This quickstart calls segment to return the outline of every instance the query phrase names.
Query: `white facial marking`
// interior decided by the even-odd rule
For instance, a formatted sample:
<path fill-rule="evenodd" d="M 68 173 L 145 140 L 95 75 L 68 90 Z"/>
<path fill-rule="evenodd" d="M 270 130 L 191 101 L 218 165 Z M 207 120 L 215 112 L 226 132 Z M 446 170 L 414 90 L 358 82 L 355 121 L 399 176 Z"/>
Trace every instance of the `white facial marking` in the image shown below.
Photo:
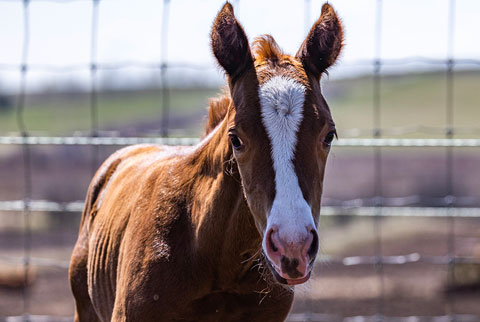
<path fill-rule="evenodd" d="M 261 106 L 262 122 L 265 127 L 272 146 L 272 157 L 275 175 L 276 194 L 267 221 L 267 230 L 275 224 L 280 228 L 279 232 L 280 236 L 284 241 L 293 243 L 300 242 L 304 239 L 308 226 L 315 227 L 309 206 L 303 196 L 293 164 L 293 160 L 299 127 L 303 118 L 303 107 L 305 99 L 305 87 L 293 79 L 280 76 L 275 76 L 260 87 L 259 94 Z"/>

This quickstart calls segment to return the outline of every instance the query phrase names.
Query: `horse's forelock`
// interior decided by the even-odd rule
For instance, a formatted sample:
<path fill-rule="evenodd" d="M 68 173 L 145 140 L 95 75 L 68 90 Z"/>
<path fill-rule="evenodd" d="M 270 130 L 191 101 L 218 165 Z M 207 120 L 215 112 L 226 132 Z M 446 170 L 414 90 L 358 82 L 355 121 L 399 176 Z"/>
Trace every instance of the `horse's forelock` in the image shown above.
<path fill-rule="evenodd" d="M 256 37 L 252 45 L 253 52 L 257 61 L 274 61 L 281 60 L 284 54 L 279 46 L 271 35 L 261 35 L 263 36 Z"/>

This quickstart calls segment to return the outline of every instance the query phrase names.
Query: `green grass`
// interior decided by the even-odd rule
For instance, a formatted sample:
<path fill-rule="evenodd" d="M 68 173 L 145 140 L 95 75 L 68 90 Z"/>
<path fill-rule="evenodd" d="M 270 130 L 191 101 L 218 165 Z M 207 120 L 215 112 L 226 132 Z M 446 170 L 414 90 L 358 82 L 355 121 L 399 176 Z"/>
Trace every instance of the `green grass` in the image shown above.
<path fill-rule="evenodd" d="M 446 78 L 445 73 L 426 73 L 395 76 L 386 76 L 382 77 L 381 89 L 380 93 L 381 115 L 380 119 L 382 128 L 402 127 L 416 125 L 443 128 L 446 123 Z M 341 130 L 354 128 L 365 129 L 373 129 L 373 82 L 372 77 L 363 77 L 359 78 L 325 83 L 326 95 L 338 128 Z M 454 126 L 458 128 L 480 127 L 480 71 L 456 72 L 454 82 Z M 416 134 L 414 136 L 426 137 L 434 135 Z"/>
<path fill-rule="evenodd" d="M 419 125 L 442 128 L 446 125 L 446 76 L 444 72 L 432 72 L 428 73 L 391 76 L 382 76 L 381 91 L 381 128 L 387 128 Z M 65 94 L 59 95 L 45 94 L 28 97 L 24 115 L 27 127 L 32 133 L 44 135 L 69 135 L 77 131 L 89 132 L 90 126 L 90 103 L 88 94 Z M 98 94 L 98 113 L 100 130 L 111 130 L 139 126 L 145 122 L 157 122 L 160 129 L 162 95 L 160 90 L 143 90 L 139 91 L 107 92 Z M 323 82 L 325 94 L 340 133 L 345 130 L 354 128 L 365 129 L 373 129 L 373 102 L 372 97 L 373 87 L 372 76 L 334 81 L 327 80 Z M 200 133 L 202 124 L 201 117 L 204 113 L 209 97 L 216 96 L 219 89 L 175 89 L 170 91 L 170 117 L 178 122 L 172 122 L 174 133 L 196 135 Z M 455 72 L 454 87 L 454 126 L 459 128 L 480 127 L 480 71 Z M 18 132 L 14 110 L 0 112 L 0 135 Z M 421 133 L 408 135 L 418 137 L 440 137 L 444 134 L 429 134 Z M 179 119 L 188 120 L 181 125 L 186 129 L 179 132 Z"/>
<path fill-rule="evenodd" d="M 76 131 L 88 132 L 91 128 L 90 105 L 90 99 L 88 94 L 61 95 L 34 95 L 27 99 L 24 115 L 26 126 L 29 132 L 45 135 L 69 135 Z M 98 93 L 98 120 L 100 130 L 117 129 L 143 122 L 153 122 L 158 121 L 158 128 L 160 126 L 162 99 L 161 91 L 147 90 L 149 91 L 131 91 Z M 218 89 L 190 89 L 186 90 L 174 89 L 170 91 L 170 114 L 171 118 L 185 117 L 191 114 L 199 115 L 205 112 L 208 102 L 208 98 L 217 95 Z M 0 113 L 0 134 L 18 132 L 14 109 Z"/>

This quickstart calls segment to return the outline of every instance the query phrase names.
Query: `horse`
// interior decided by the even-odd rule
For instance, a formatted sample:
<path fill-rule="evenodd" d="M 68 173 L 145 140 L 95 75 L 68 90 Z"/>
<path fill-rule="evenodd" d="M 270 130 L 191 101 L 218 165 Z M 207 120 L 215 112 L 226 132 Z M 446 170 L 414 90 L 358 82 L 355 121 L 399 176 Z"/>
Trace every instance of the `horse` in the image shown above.
<path fill-rule="evenodd" d="M 75 298 L 75 322 L 116 321 L 284 321 L 293 303 L 294 286 L 309 280 L 319 245 L 318 224 L 325 166 L 331 143 L 337 134 L 330 110 L 321 92 L 320 78 L 336 60 L 343 46 L 343 28 L 335 10 L 328 4 L 323 5 L 320 17 L 314 24 L 294 57 L 283 53 L 271 35 L 260 36 L 250 45 L 243 28 L 235 17 L 233 7 L 227 2 L 218 13 L 211 30 L 211 45 L 214 56 L 227 75 L 228 90 L 224 95 L 210 101 L 205 137 L 196 146 L 133 145 L 115 152 L 100 167 L 90 183 L 81 220 L 78 239 L 72 254 L 69 276 L 72 291 Z"/>

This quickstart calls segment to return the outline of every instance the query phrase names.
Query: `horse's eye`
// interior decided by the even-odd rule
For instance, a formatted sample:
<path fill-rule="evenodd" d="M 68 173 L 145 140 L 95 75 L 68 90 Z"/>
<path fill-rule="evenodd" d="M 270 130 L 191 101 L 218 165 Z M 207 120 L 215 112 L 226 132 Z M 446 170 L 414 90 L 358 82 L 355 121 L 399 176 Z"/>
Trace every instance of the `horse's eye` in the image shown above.
<path fill-rule="evenodd" d="M 330 146 L 335 136 L 335 131 L 330 131 L 326 136 L 324 140 L 324 143 L 328 146 Z"/>
<path fill-rule="evenodd" d="M 236 150 L 240 149 L 243 145 L 242 141 L 239 139 L 237 135 L 231 134 L 230 135 L 230 140 L 232 144 L 232 145 Z"/>

